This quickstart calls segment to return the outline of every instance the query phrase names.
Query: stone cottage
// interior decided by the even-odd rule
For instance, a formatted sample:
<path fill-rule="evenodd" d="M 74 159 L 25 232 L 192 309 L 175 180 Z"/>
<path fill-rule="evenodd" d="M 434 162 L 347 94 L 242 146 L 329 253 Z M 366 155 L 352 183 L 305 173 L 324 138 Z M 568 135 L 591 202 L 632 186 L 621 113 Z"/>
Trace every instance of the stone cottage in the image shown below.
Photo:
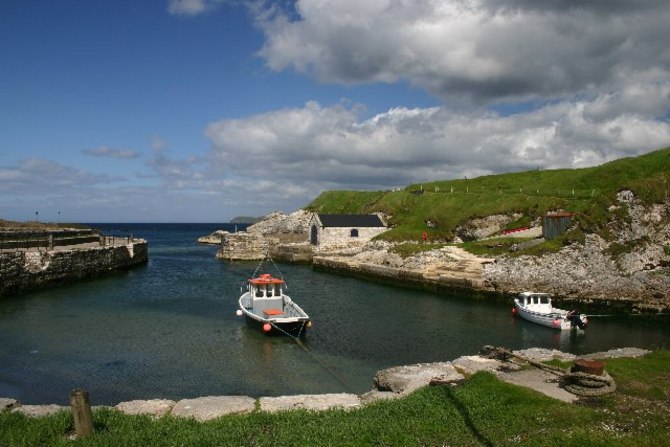
<path fill-rule="evenodd" d="M 370 215 L 350 214 L 326 214 L 314 213 L 309 224 L 309 240 L 311 244 L 323 248 L 331 248 L 363 245 L 368 242 L 375 236 L 387 230 L 386 226 L 380 217 L 375 214 Z"/>

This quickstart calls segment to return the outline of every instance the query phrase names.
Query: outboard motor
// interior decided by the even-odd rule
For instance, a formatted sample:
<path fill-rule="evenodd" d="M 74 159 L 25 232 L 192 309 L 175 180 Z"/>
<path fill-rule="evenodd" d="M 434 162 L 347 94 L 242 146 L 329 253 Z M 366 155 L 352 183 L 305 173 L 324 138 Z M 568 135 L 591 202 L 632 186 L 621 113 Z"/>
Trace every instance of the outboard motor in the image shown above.
<path fill-rule="evenodd" d="M 578 314 L 574 313 L 574 311 L 567 316 L 567 317 L 570 322 L 572 327 L 576 327 L 583 330 L 585 329 L 588 322 L 585 315 L 583 319 L 582 316 Z"/>

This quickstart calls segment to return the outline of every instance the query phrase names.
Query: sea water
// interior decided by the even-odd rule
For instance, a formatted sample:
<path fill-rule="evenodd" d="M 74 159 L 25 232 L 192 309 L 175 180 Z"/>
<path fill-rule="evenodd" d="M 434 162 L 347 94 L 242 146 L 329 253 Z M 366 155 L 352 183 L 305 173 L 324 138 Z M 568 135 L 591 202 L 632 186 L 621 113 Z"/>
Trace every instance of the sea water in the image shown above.
<path fill-rule="evenodd" d="M 264 263 L 263 272 L 283 275 L 288 284 L 288 294 L 311 316 L 314 324 L 300 344 L 288 337 L 270 337 L 247 325 L 243 318 L 236 316 L 237 300 L 244 282 L 258 268 L 259 262 L 226 262 L 215 259 L 217 247 L 197 244 L 196 239 L 218 229 L 236 230 L 232 224 L 95 224 L 107 235 L 142 237 L 149 242 L 149 262 L 143 266 L 101 278 L 0 299 L 0 397 L 16 398 L 27 404 L 52 403 L 67 404 L 70 390 L 86 387 L 94 405 L 112 405 L 125 400 L 162 398 L 175 400 L 210 395 L 246 395 L 254 397 L 299 394 L 347 392 L 361 394 L 371 389 L 375 372 L 387 367 L 424 362 L 449 361 L 463 355 L 475 355 L 485 344 L 517 348 L 540 347 L 580 354 L 622 347 L 661 348 L 670 346 L 670 320 L 666 317 L 641 317 L 593 318 L 585 334 L 560 332 L 511 317 L 511 298 L 507 301 L 469 293 L 433 293 L 314 271 L 310 266 Z"/>

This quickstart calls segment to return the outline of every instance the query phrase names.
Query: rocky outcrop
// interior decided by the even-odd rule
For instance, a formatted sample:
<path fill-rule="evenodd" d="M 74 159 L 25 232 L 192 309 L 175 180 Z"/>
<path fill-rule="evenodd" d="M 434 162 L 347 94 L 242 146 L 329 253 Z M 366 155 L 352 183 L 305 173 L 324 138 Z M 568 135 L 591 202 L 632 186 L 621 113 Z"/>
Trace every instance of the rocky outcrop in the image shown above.
<path fill-rule="evenodd" d="M 484 276 L 488 285 L 493 289 L 506 292 L 515 292 L 523 290 L 534 290 L 552 293 L 559 296 L 583 300 L 596 300 L 608 303 L 629 303 L 642 310 L 670 310 L 670 254 L 667 247 L 670 247 L 670 202 L 646 207 L 636 200 L 630 191 L 621 191 L 618 196 L 619 205 L 610 207 L 610 233 L 617 236 L 613 241 L 607 241 L 595 234 L 586 234 L 584 243 L 567 246 L 558 252 L 537 256 L 499 257 L 496 262 L 484 266 Z"/>
<path fill-rule="evenodd" d="M 339 271 L 355 274 L 389 279 L 400 282 L 408 282 L 439 287 L 481 290 L 488 290 L 482 275 L 484 265 L 494 260 L 492 259 L 475 256 L 458 247 L 448 246 L 420 253 L 412 257 L 404 258 L 390 251 L 391 245 L 374 241 L 359 253 L 353 255 L 322 253 L 313 257 L 313 265 L 317 268 Z"/>
<path fill-rule="evenodd" d="M 127 243 L 99 246 L 87 246 L 79 248 L 33 251 L 13 251 L 0 253 L 0 295 L 22 292 L 47 286 L 51 284 L 67 282 L 88 278 L 146 263 L 148 259 L 148 251 L 147 242 L 141 239 L 134 239 Z"/>
<path fill-rule="evenodd" d="M 273 258 L 294 262 L 311 262 L 312 250 L 307 241 L 307 228 L 312 214 L 302 210 L 287 215 L 280 212 L 269 213 L 262 221 L 248 227 L 245 232 L 229 233 L 224 231 L 216 232 L 208 237 L 213 240 L 218 236 L 221 248 L 216 255 L 217 259 L 230 260 L 263 260 L 269 252 Z"/>
<path fill-rule="evenodd" d="M 217 230 L 210 234 L 205 236 L 203 236 L 197 239 L 197 242 L 203 244 L 217 245 L 221 244 L 223 239 L 226 235 L 231 234 L 227 231 L 223 230 Z"/>
<path fill-rule="evenodd" d="M 465 223 L 456 227 L 455 232 L 458 237 L 463 241 L 470 241 L 482 239 L 499 233 L 504 229 L 506 225 L 520 218 L 522 215 L 518 213 L 515 213 L 510 215 L 503 214 L 497 215 L 493 215 L 485 217 L 472 219 Z"/>

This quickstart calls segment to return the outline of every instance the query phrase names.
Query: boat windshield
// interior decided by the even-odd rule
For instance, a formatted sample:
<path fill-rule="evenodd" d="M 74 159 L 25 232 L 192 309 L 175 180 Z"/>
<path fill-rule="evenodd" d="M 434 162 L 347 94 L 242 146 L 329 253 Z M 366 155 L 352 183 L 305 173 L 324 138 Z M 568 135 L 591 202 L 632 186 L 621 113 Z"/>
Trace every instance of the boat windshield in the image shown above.
<path fill-rule="evenodd" d="M 282 296 L 282 291 L 281 284 L 258 284 L 253 286 L 254 290 L 254 294 L 256 298 L 271 297 L 278 297 Z"/>

